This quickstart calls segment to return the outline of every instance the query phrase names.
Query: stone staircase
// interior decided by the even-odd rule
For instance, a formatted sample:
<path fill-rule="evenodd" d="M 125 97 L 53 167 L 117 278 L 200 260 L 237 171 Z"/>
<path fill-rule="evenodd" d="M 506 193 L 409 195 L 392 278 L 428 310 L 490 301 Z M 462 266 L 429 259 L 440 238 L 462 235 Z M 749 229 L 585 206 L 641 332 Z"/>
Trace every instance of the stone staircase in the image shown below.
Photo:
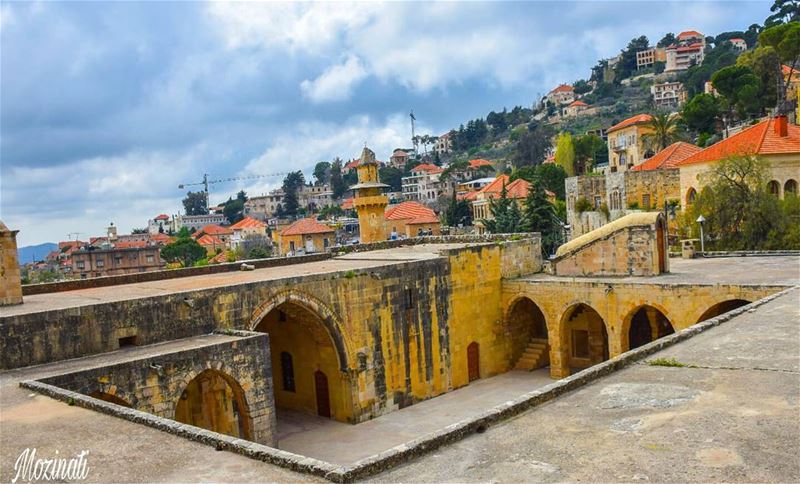
<path fill-rule="evenodd" d="M 540 368 L 549 364 L 549 347 L 547 339 L 540 339 L 532 338 L 516 363 L 514 370 L 531 371 Z"/>

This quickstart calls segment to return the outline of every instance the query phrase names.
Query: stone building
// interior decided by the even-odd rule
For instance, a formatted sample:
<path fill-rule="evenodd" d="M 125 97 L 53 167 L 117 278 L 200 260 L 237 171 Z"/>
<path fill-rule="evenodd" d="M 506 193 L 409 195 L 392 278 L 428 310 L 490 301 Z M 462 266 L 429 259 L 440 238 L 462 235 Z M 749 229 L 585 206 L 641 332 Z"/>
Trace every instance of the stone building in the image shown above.
<path fill-rule="evenodd" d="M 314 217 L 310 217 L 296 221 L 281 231 L 278 236 L 280 255 L 285 255 L 308 254 L 325 251 L 331 246 L 335 244 L 335 233 L 334 229 L 324 224 L 317 221 Z"/>
<path fill-rule="evenodd" d="M 435 203 L 443 193 L 445 188 L 443 183 L 440 181 L 440 177 L 444 170 L 437 166 L 430 164 L 421 164 L 411 169 L 411 175 L 401 179 L 403 196 L 404 200 L 411 201 L 418 201 L 422 203 L 429 204 Z"/>
<path fill-rule="evenodd" d="M 367 243 L 387 240 L 384 210 L 388 204 L 388 198 L 382 192 L 389 186 L 380 182 L 378 171 L 378 164 L 375 159 L 375 153 L 365 146 L 363 150 L 357 169 L 358 183 L 351 187 L 355 194 L 353 205 L 358 214 L 360 237 L 360 243 Z"/>
<path fill-rule="evenodd" d="M 155 271 L 163 269 L 165 264 L 160 255 L 160 248 L 156 246 L 125 248 L 112 247 L 104 248 L 97 248 L 89 246 L 72 253 L 72 274 L 83 279 L 89 278 Z"/>
<path fill-rule="evenodd" d="M 575 99 L 574 89 L 571 85 L 561 84 L 549 92 L 546 96 L 547 99 L 552 105 L 559 106 L 572 103 Z"/>
<path fill-rule="evenodd" d="M 653 84 L 650 89 L 655 108 L 677 108 L 681 106 L 686 102 L 688 95 L 681 82 L 666 82 Z"/>
<path fill-rule="evenodd" d="M 197 230 L 209 224 L 222 225 L 227 223 L 227 220 L 225 216 L 221 214 L 217 214 L 209 213 L 211 214 L 197 215 L 179 215 L 175 216 L 175 221 L 174 226 L 176 232 L 185 227 L 191 231 L 192 229 Z"/>
<path fill-rule="evenodd" d="M 230 227 L 231 232 L 230 241 L 231 248 L 235 249 L 244 243 L 245 240 L 249 238 L 260 238 L 267 239 L 268 235 L 268 227 L 266 223 L 251 217 L 246 217 Z"/>
<path fill-rule="evenodd" d="M 5 306 L 19 304 L 23 303 L 23 298 L 21 286 L 21 276 L 18 258 L 16 238 L 17 231 L 11 230 L 0 220 L 0 306 Z"/>
<path fill-rule="evenodd" d="M 251 197 L 245 202 L 243 211 L 244 215 L 263 221 L 275 217 L 279 205 L 283 204 L 285 195 L 282 189 L 278 188 L 265 195 Z M 334 203 L 333 191 L 329 185 L 304 185 L 297 191 L 298 203 L 299 207 L 309 211 L 315 211 Z"/>
<path fill-rule="evenodd" d="M 702 64 L 704 57 L 705 48 L 706 44 L 704 35 L 696 31 L 684 31 L 677 35 L 676 42 L 666 48 L 666 61 L 665 72 L 672 72 L 685 70 L 694 65 Z"/>
<path fill-rule="evenodd" d="M 408 201 L 388 207 L 385 212 L 386 225 L 389 239 L 393 236 L 400 238 L 408 238 L 417 236 L 421 234 L 440 235 L 441 233 L 440 222 L 434 211 L 427 207 L 417 202 Z"/>
<path fill-rule="evenodd" d="M 779 116 L 761 122 L 712 145 L 676 163 L 680 171 L 680 190 L 682 206 L 690 206 L 707 182 L 706 175 L 718 161 L 731 156 L 759 156 L 768 162 L 770 169 L 770 177 L 767 187 L 770 193 L 780 198 L 790 195 L 796 196 L 800 179 L 800 127 L 787 121 L 786 116 Z"/>
<path fill-rule="evenodd" d="M 640 114 L 624 120 L 607 129 L 609 158 L 609 164 L 607 170 L 611 172 L 623 172 L 635 166 L 651 156 L 645 144 L 643 136 L 653 131 L 648 125 L 652 118 L 649 114 Z"/>

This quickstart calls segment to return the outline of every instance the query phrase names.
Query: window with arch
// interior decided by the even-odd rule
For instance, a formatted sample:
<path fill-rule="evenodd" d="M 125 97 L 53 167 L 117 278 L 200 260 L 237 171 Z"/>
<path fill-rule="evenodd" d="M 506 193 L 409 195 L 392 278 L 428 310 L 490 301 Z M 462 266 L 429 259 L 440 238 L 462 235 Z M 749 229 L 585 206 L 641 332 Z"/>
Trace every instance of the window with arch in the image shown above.
<path fill-rule="evenodd" d="M 686 204 L 689 205 L 693 205 L 695 202 L 697 195 L 696 191 L 694 188 L 690 188 L 687 193 L 686 200 Z"/>
<path fill-rule="evenodd" d="M 292 355 L 287 352 L 282 352 L 280 358 L 281 362 L 282 382 L 282 387 L 284 391 L 294 392 L 296 391 Z"/>
<path fill-rule="evenodd" d="M 771 195 L 778 196 L 780 195 L 780 183 L 775 180 L 773 180 L 768 183 L 768 191 Z"/>
<path fill-rule="evenodd" d="M 797 195 L 798 186 L 798 182 L 794 179 L 790 179 L 785 183 L 784 188 L 784 195 L 786 196 L 790 195 L 795 196 Z"/>

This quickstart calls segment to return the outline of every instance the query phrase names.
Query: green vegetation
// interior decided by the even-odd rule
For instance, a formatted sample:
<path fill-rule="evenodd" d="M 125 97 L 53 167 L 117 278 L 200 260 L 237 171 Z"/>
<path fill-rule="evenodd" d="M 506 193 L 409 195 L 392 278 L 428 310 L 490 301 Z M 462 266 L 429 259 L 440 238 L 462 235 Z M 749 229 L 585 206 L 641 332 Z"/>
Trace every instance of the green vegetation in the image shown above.
<path fill-rule="evenodd" d="M 468 226 L 472 225 L 472 210 L 469 202 L 465 200 L 457 200 L 455 193 L 454 193 L 449 204 L 442 214 L 444 224 L 451 227 L 455 227 L 460 225 L 464 226 Z"/>
<path fill-rule="evenodd" d="M 247 200 L 247 195 L 243 190 L 238 192 L 235 199 L 229 198 L 223 205 L 223 213 L 229 223 L 233 224 L 243 219 L 244 204 Z"/>
<path fill-rule="evenodd" d="M 571 134 L 568 132 L 562 132 L 558 138 L 556 146 L 555 158 L 556 164 L 564 170 L 568 177 L 571 177 L 575 175 L 575 150 L 573 140 Z"/>
<path fill-rule="evenodd" d="M 349 270 L 345 272 L 344 277 L 347 279 L 351 279 L 357 276 L 354 270 Z"/>
<path fill-rule="evenodd" d="M 182 201 L 186 215 L 203 215 L 208 214 L 207 206 L 206 193 L 202 191 L 195 192 L 189 191 L 186 196 Z"/>
<path fill-rule="evenodd" d="M 206 258 L 206 249 L 201 246 L 197 241 L 191 238 L 187 229 L 184 226 L 179 233 L 177 240 L 165 246 L 161 249 L 161 258 L 170 263 L 180 263 L 182 267 L 193 267 L 199 261 Z"/>
<path fill-rule="evenodd" d="M 673 358 L 655 358 L 657 359 L 648 360 L 647 364 L 651 366 L 674 367 L 687 367 L 687 365 L 683 363 L 679 362 Z"/>

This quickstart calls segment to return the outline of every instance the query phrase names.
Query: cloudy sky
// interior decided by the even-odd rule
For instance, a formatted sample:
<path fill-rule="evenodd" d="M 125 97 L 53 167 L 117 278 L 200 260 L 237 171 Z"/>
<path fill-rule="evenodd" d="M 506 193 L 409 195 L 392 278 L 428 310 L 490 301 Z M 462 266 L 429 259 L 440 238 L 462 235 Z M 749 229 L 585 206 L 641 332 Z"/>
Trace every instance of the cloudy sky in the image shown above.
<path fill-rule="evenodd" d="M 389 3 L 209 3 L 197 2 L 71 2 L 0 2 L 0 218 L 19 231 L 19 245 L 65 240 L 70 231 L 99 236 L 111 220 L 124 231 L 145 225 L 149 217 L 182 209 L 180 183 L 198 181 L 206 171 L 214 178 L 302 170 L 307 173 L 317 161 L 357 157 L 365 141 L 384 160 L 395 146 L 409 145 L 408 111 L 414 109 L 421 132 L 439 135 L 467 120 L 507 106 L 528 105 L 558 83 L 585 78 L 598 59 L 615 55 L 632 37 L 645 34 L 655 43 L 667 31 L 698 30 L 708 34 L 744 29 L 768 16 L 770 2 L 663 2 Z M 215 185 L 211 202 L 217 202 L 243 187 L 253 196 L 281 183 L 276 177 L 257 183 Z"/>

